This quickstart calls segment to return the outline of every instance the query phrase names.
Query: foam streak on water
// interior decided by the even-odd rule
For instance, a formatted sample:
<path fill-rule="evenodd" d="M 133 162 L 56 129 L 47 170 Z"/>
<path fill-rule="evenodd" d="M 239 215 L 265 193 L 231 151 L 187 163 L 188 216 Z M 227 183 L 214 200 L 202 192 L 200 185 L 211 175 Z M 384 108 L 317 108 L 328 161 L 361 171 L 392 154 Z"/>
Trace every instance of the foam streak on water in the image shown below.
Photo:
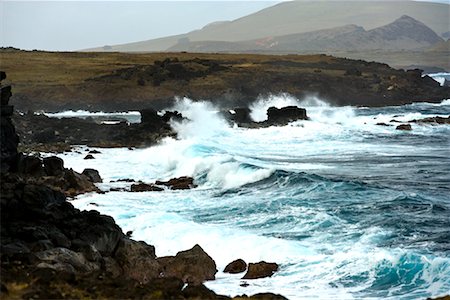
<path fill-rule="evenodd" d="M 124 231 L 132 230 L 135 238 L 155 245 L 157 255 L 172 255 L 197 243 L 214 258 L 220 271 L 232 260 L 242 258 L 248 262 L 273 261 L 280 264 L 280 270 L 272 278 L 247 281 L 248 287 L 240 287 L 242 275 L 217 274 L 217 279 L 206 284 L 216 292 L 229 295 L 276 292 L 293 299 L 414 299 L 447 294 L 450 288 L 450 125 L 435 126 L 412 123 L 413 130 L 409 132 L 395 130 L 397 123 L 433 116 L 448 116 L 450 112 L 449 99 L 437 104 L 421 103 L 396 107 L 374 108 L 332 107 L 318 98 L 297 99 L 284 94 L 259 100 L 251 107 L 254 120 L 262 120 L 266 107 L 289 104 L 306 107 L 310 120 L 294 122 L 287 126 L 258 129 L 245 129 L 229 126 L 217 113 L 218 109 L 206 102 L 193 103 L 188 99 L 181 99 L 175 108 L 191 120 L 172 124 L 179 134 L 179 140 L 166 139 L 157 146 L 146 149 L 101 149 L 95 160 L 83 160 L 85 148 L 79 147 L 80 152 L 62 154 L 67 166 L 79 171 L 87 167 L 98 169 L 105 183 L 98 185 L 103 189 L 130 185 L 126 183 L 109 183 L 120 178 L 131 178 L 147 182 L 181 176 L 193 176 L 199 187 L 192 190 L 136 193 L 122 192 L 82 195 L 72 202 L 80 209 L 94 209 L 113 216 Z M 385 123 L 393 126 L 381 126 L 376 123 Z"/>

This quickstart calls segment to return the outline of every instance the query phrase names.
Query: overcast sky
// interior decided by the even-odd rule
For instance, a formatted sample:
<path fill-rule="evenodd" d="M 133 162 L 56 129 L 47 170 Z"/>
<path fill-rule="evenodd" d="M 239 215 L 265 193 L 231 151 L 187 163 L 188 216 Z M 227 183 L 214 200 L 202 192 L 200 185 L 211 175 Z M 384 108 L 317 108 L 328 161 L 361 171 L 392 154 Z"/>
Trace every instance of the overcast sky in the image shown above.
<path fill-rule="evenodd" d="M 259 1 L 126 1 L 16 1 L 0 0 L 0 45 L 26 49 L 55 50 L 53 51 L 78 50 L 93 47 L 139 41 L 183 33 L 198 29 L 211 22 L 222 20 L 232 20 L 249 14 L 273 5 L 278 2 Z"/>
<path fill-rule="evenodd" d="M 18 48 L 30 50 L 34 49 L 59 51 L 84 49 L 94 47 L 126 43 L 184 33 L 200 28 L 209 23 L 221 20 L 231 20 L 244 16 L 275 4 L 281 1 L 216 1 L 67 1 L 32 1 L 0 0 L 0 46 L 12 46 Z M 450 0 L 433 0 L 439 2 L 449 3 Z"/>

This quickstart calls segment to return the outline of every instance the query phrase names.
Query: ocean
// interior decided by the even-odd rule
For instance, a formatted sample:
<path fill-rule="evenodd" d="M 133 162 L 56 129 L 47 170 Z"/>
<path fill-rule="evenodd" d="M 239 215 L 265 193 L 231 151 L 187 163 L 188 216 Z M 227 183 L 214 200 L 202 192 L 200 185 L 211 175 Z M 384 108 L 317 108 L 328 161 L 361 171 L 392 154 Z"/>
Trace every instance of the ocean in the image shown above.
<path fill-rule="evenodd" d="M 127 178 L 149 183 L 181 176 L 193 176 L 198 187 L 193 190 L 133 193 L 124 191 L 84 194 L 70 201 L 79 209 L 93 209 L 112 216 L 123 230 L 133 232 L 133 238 L 154 245 L 158 256 L 172 255 L 198 244 L 215 260 L 219 270 L 214 281 L 206 282 L 206 286 L 218 293 L 232 296 L 265 292 L 279 293 L 291 299 L 423 299 L 450 293 L 450 125 L 412 124 L 412 131 L 402 131 L 394 129 L 402 122 L 433 116 L 450 116 L 450 98 L 439 104 L 423 103 L 379 108 L 333 107 L 314 96 L 304 99 L 297 99 L 285 93 L 259 99 L 251 105 L 253 120 L 263 121 L 267 107 L 294 105 L 306 108 L 310 120 L 292 122 L 286 126 L 255 129 L 240 128 L 230 125 L 217 114 L 218 108 L 206 101 L 179 100 L 174 108 L 191 120 L 173 124 L 179 139 L 167 138 L 158 145 L 144 149 L 100 149 L 94 160 L 83 160 L 88 147 L 81 145 L 75 151 L 58 155 L 65 160 L 65 166 L 80 172 L 85 168 L 97 168 L 104 182 L 98 186 L 106 191 L 113 187 L 128 187 L 131 183 L 110 181 Z M 270 278 L 242 281 L 243 274 L 231 275 L 222 272 L 227 263 L 239 258 L 252 262 L 266 261 L 279 263 L 280 269 Z M 376 123 L 385 123 L 392 126 L 381 126 Z"/>

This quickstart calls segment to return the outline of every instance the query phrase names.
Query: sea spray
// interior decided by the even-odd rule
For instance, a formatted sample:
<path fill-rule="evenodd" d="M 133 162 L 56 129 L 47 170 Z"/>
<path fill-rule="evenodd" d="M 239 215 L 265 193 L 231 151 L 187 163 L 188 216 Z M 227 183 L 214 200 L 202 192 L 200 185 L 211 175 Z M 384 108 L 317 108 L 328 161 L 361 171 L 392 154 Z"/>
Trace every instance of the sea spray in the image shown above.
<path fill-rule="evenodd" d="M 440 105 L 425 103 L 392 107 L 359 109 L 352 107 L 335 108 L 323 103 L 309 104 L 295 100 L 297 104 L 307 109 L 311 120 L 294 122 L 286 126 L 256 129 L 232 128 L 216 113 L 217 107 L 184 99 L 176 108 L 189 118 L 181 125 L 173 124 L 179 131 L 178 139 L 168 138 L 155 147 L 130 151 L 126 149 L 102 149 L 94 161 L 86 161 L 77 152 L 61 154 L 68 167 L 79 168 L 90 166 L 98 169 L 106 181 L 113 178 L 141 179 L 147 182 L 185 175 L 193 176 L 199 187 L 193 190 L 136 193 L 116 192 L 82 195 L 72 202 L 80 209 L 95 209 L 113 216 L 124 231 L 132 230 L 134 237 L 155 245 L 157 256 L 170 255 L 199 243 L 216 262 L 219 270 L 217 280 L 205 283 L 215 291 L 230 295 L 276 292 L 293 299 L 315 298 L 320 299 L 422 299 L 444 295 L 450 290 L 449 227 L 449 205 L 450 125 L 437 126 L 414 124 L 411 132 L 396 131 L 394 119 L 404 122 L 425 117 L 450 114 L 450 109 L 444 100 Z M 274 261 L 280 264 L 280 269 L 273 277 L 247 282 L 250 286 L 240 287 L 242 274 L 232 276 L 221 272 L 226 263 L 241 257 L 248 262 Z M 386 122 L 388 126 L 379 126 L 377 122 Z"/>

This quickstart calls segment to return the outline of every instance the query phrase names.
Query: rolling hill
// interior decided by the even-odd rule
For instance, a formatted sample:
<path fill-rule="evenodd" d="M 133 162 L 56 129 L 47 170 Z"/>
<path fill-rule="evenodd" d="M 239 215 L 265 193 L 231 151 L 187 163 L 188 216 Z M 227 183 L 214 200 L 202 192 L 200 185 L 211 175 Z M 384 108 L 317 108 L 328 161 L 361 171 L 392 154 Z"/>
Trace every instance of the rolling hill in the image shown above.
<path fill-rule="evenodd" d="M 437 44 L 445 41 L 431 29 L 424 24 L 408 16 L 404 15 L 390 24 L 366 31 L 363 27 L 355 25 L 348 25 L 335 28 L 303 33 L 274 37 L 269 37 L 252 41 L 232 42 L 201 41 L 197 42 L 181 42 L 167 50 L 171 51 L 212 52 L 307 52 L 352 51 L 380 50 L 387 51 L 420 50 L 426 49 Z"/>
<path fill-rule="evenodd" d="M 412 1 L 294 1 L 290 2 L 284 2 L 244 17 L 232 21 L 216 22 L 198 30 L 183 34 L 156 39 L 120 45 L 87 49 L 87 51 L 108 51 L 133 52 L 164 51 L 180 43 L 189 43 L 202 41 L 235 42 L 254 40 L 267 37 L 284 36 L 294 34 L 298 34 L 341 27 L 350 24 L 355 24 L 369 30 L 382 26 L 402 16 L 407 15 L 425 24 L 438 34 L 442 34 L 449 31 L 449 9 L 450 5 L 446 4 Z"/>

